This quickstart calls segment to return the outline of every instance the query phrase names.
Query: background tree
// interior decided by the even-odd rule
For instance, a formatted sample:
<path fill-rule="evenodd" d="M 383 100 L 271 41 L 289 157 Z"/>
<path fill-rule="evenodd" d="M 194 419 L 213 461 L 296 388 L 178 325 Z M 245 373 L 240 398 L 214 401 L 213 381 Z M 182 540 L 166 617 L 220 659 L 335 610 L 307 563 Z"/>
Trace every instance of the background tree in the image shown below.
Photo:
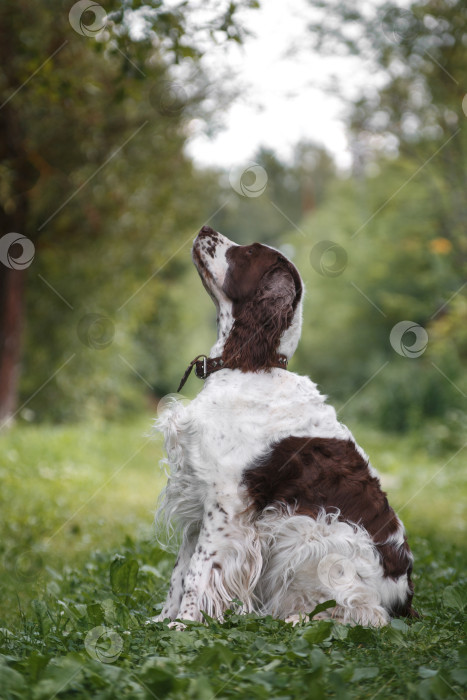
<path fill-rule="evenodd" d="M 344 399 L 358 394 L 352 402 L 353 412 L 374 420 L 385 429 L 405 430 L 417 428 L 431 444 L 458 443 L 461 439 L 467 390 L 465 333 L 467 308 L 465 300 L 466 258 L 465 222 L 467 218 L 465 197 L 467 129 L 462 79 L 466 56 L 466 8 L 462 3 L 417 2 L 404 10 L 391 3 L 360 10 L 348 2 L 326 3 L 326 9 L 311 28 L 320 51 L 346 51 L 372 62 L 384 85 L 378 89 L 366 86 L 364 94 L 348 105 L 350 139 L 358 156 L 352 179 L 336 183 L 325 204 L 300 227 L 311 237 L 312 245 L 295 235 L 292 240 L 302 261 L 308 253 L 311 264 L 305 272 L 309 297 L 304 326 L 304 338 L 296 358 L 301 369 L 312 366 L 325 391 Z M 425 351 L 415 361 L 396 353 L 389 340 L 393 326 L 406 318 L 426 329 L 429 340 Z M 326 253 L 315 244 L 329 239 L 337 245 Z M 375 377 L 363 393 L 359 390 L 374 373 Z M 409 347 L 414 339 L 410 334 L 404 340 Z"/>
<path fill-rule="evenodd" d="M 232 192 L 230 181 L 232 173 L 219 173 L 220 186 L 219 201 L 225 204 L 213 221 L 224 234 L 239 242 L 261 241 L 274 245 L 280 243 L 280 238 L 325 200 L 330 184 L 336 177 L 336 168 L 332 158 L 325 148 L 317 144 L 303 141 L 297 144 L 290 159 L 281 158 L 270 148 L 262 147 L 253 155 L 252 162 L 258 164 L 264 171 L 265 192 L 257 197 L 244 197 Z M 247 186 L 256 178 L 248 168 L 241 178 L 243 184 Z"/>
<path fill-rule="evenodd" d="M 83 3 L 62 2 L 51 5 L 4 1 L 0 9 L 0 160 L 0 234 L 16 232 L 30 239 L 36 247 L 36 260 L 30 269 L 15 269 L 21 254 L 21 243 L 12 245 L 0 265 L 0 424 L 15 414 L 25 305 L 28 317 L 26 362 L 29 366 L 22 393 L 27 398 L 65 362 L 60 381 L 53 382 L 54 392 L 84 373 L 91 381 L 97 358 L 79 367 L 80 347 L 88 349 L 89 344 L 105 349 L 113 321 L 104 319 L 127 300 L 169 258 L 191 230 L 192 221 L 203 219 L 202 181 L 183 151 L 191 116 L 207 116 L 203 102 L 208 86 L 212 101 L 221 94 L 204 76 L 197 43 L 202 37 L 204 52 L 214 41 L 241 40 L 242 32 L 236 21 L 237 3 L 208 4 L 201 23 L 195 9 L 167 7 L 163 2 L 108 2 L 90 13 Z M 82 310 L 102 309 L 104 321 L 81 330 L 82 346 L 75 332 Z M 136 312 L 126 307 L 127 331 L 148 315 L 140 298 Z M 46 404 L 58 407 L 55 396 L 46 395 Z M 24 301 L 26 275 L 32 285 Z M 75 351 L 78 362 L 66 363 Z M 162 287 L 154 283 L 151 290 L 157 293 Z M 112 280 L 104 271 L 112 269 Z M 99 336 L 89 341 L 90 332 Z M 66 349 L 64 336 L 71 341 Z"/>
<path fill-rule="evenodd" d="M 364 94 L 349 106 L 349 126 L 352 139 L 366 162 L 386 153 L 397 154 L 419 163 L 428 197 L 437 201 L 438 235 L 446 239 L 453 253 L 452 262 L 460 278 L 465 277 L 467 246 L 465 235 L 465 222 L 467 218 L 467 204 L 464 195 L 467 176 L 467 128 L 466 124 L 467 108 L 466 91 L 463 80 L 465 65 L 467 28 L 467 7 L 458 0 L 449 3 L 427 0 L 412 3 L 409 8 L 401 8 L 392 2 L 360 11 L 349 1 L 333 0 L 321 16 L 322 22 L 311 25 L 316 47 L 323 51 L 345 51 L 369 61 L 379 73 L 383 84 L 380 88 L 366 88 Z M 424 168 L 435 157 L 434 167 Z M 310 3 L 319 8 L 321 3 Z"/>

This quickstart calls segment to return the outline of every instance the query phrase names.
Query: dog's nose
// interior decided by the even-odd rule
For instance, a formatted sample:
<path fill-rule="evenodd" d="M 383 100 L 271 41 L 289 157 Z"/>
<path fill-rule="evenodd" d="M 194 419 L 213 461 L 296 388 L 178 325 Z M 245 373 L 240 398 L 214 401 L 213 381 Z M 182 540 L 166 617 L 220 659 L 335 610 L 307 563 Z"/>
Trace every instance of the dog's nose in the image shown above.
<path fill-rule="evenodd" d="M 238 245 L 222 234 L 210 227 L 211 226 L 204 225 L 200 230 L 194 242 L 194 247 L 198 247 L 203 241 L 214 249 L 218 246 L 229 247 Z"/>
<path fill-rule="evenodd" d="M 215 230 L 208 226 L 203 226 L 200 230 L 198 234 L 199 238 L 205 235 L 209 235 L 212 236 L 213 234 L 217 235 L 217 233 Z"/>

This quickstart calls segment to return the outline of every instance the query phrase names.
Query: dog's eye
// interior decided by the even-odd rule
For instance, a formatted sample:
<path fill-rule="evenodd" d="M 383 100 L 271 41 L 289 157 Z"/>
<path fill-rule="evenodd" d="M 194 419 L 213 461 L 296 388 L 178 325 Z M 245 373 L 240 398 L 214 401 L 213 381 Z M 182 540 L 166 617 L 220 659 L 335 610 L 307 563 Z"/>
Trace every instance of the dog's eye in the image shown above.
<path fill-rule="evenodd" d="M 246 249 L 248 250 L 246 251 L 248 255 L 252 255 L 253 254 L 253 250 L 252 248 L 248 248 L 250 249 Z"/>

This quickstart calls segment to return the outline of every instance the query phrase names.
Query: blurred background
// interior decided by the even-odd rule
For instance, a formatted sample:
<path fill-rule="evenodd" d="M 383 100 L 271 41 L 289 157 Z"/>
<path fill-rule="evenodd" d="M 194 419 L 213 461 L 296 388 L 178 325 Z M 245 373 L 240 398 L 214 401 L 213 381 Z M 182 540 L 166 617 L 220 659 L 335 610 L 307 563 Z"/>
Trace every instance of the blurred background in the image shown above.
<path fill-rule="evenodd" d="M 0 7 L 0 411 L 5 543 L 20 542 L 67 554 L 70 546 L 85 551 L 96 540 L 138 534 L 138 522 L 150 526 L 150 512 L 163 479 L 155 474 L 161 447 L 145 438 L 160 399 L 174 390 L 193 356 L 208 352 L 215 339 L 215 313 L 191 263 L 190 248 L 198 229 L 206 223 L 239 243 L 261 242 L 280 248 L 298 267 L 307 287 L 302 341 L 289 368 L 314 379 L 368 450 L 403 503 L 427 480 L 432 481 L 431 515 L 437 510 L 460 533 L 464 527 L 462 504 L 452 507 L 443 464 L 460 464 L 466 433 L 467 359 L 466 237 L 467 133 L 467 8 L 460 0 L 405 3 L 302 0 L 296 2 L 131 0 L 30 2 L 3 0 Z M 405 482 L 408 462 L 419 467 L 419 481 Z M 191 398 L 202 388 L 193 376 L 184 390 Z M 428 518 L 425 496 L 412 504 L 421 517 Z"/>

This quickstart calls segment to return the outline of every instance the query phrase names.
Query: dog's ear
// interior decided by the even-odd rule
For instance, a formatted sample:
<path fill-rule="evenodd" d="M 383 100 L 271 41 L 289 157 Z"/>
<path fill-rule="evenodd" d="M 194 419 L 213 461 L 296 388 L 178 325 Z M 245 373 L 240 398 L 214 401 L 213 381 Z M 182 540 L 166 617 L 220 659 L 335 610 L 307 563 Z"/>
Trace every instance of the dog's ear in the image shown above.
<path fill-rule="evenodd" d="M 292 322 L 297 294 L 296 282 L 290 270 L 286 266 L 280 265 L 271 269 L 263 276 L 254 296 L 246 302 L 234 304 L 233 312 L 235 320 L 233 327 L 225 344 L 223 354 L 223 360 L 231 368 L 238 368 L 244 371 L 253 371 L 270 366 L 276 355 L 282 334 L 289 327 Z"/>

